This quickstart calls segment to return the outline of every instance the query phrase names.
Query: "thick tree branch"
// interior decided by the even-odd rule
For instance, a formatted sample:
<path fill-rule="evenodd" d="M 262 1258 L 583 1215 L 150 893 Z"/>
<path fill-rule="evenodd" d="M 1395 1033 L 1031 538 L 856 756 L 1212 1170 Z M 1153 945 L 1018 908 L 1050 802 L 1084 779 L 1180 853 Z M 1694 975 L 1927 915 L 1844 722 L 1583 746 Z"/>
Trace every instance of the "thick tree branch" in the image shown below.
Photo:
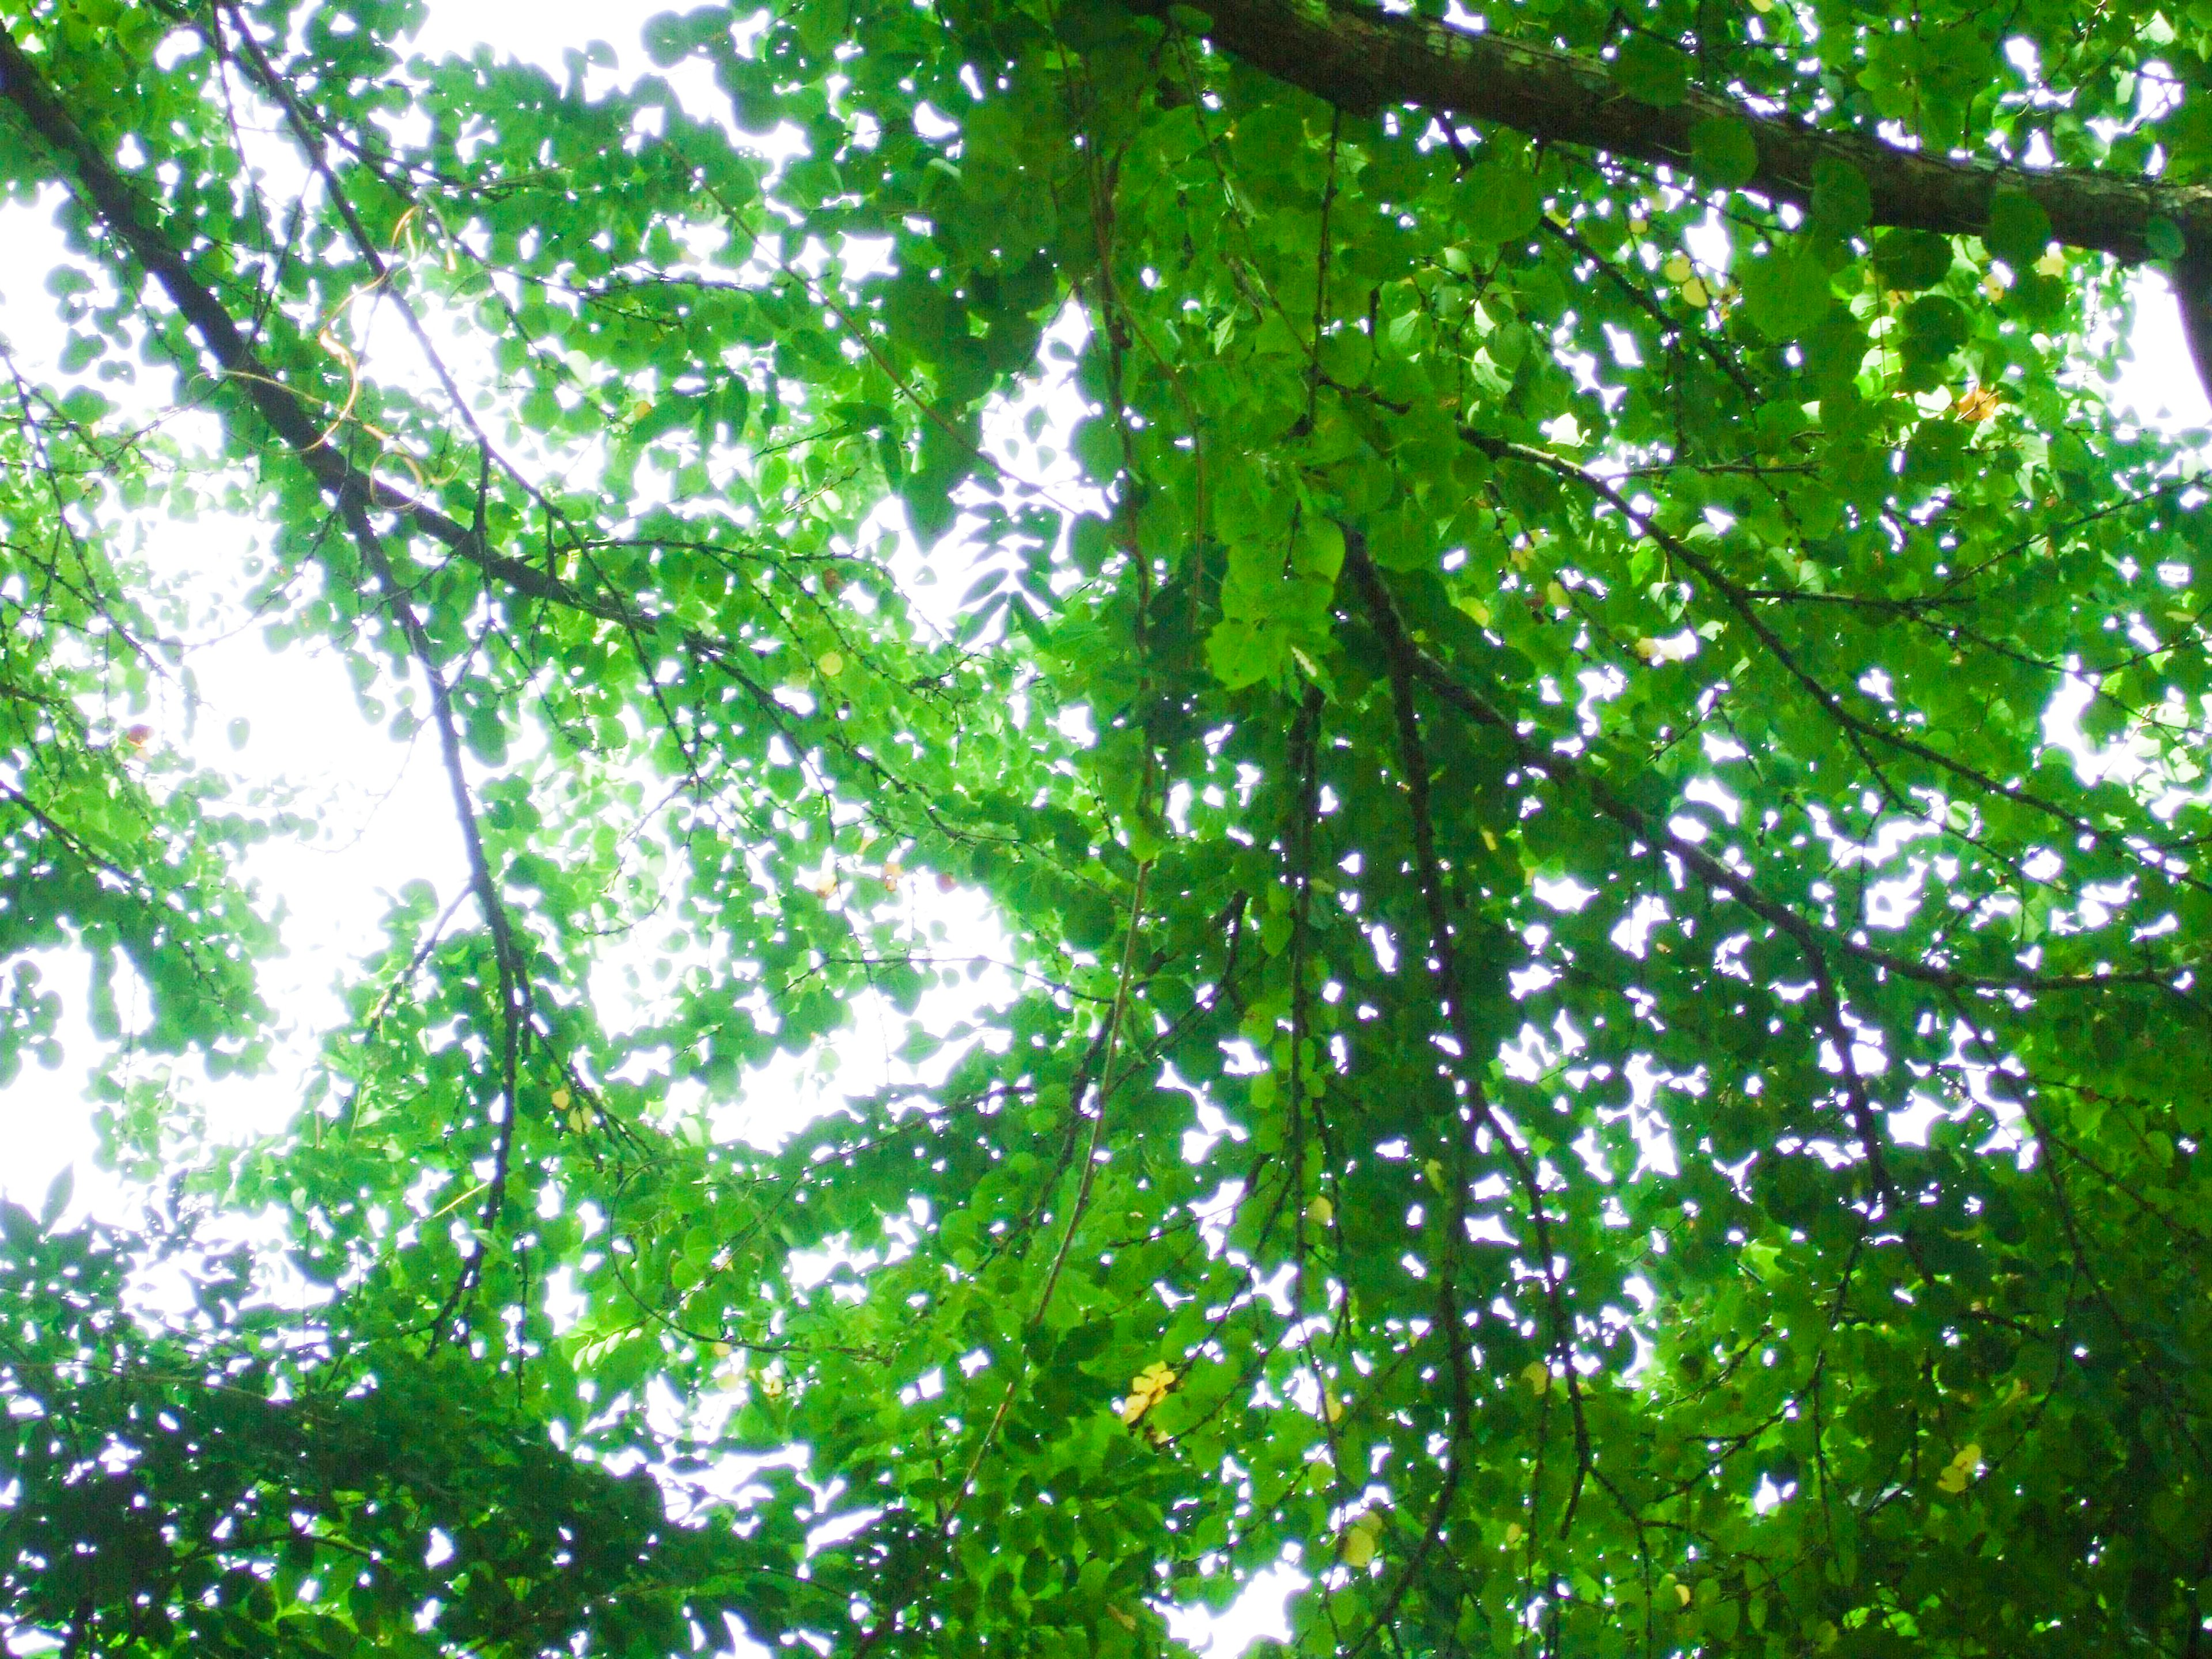
<path fill-rule="evenodd" d="M 1673 106 L 1644 103 L 1619 89 L 1605 66 L 1573 55 L 1421 18 L 1301 0 L 1207 0 L 1211 39 L 1243 59 L 1342 108 L 1365 113 L 1407 103 L 1504 125 L 1536 137 L 1680 168 L 1692 166 L 1692 131 L 1708 119 L 1731 118 L 1747 125 L 1759 149 L 1759 169 L 1743 187 L 1773 199 L 1809 208 L 1815 167 L 1825 160 L 1849 162 L 1867 178 L 1875 224 L 1973 235 L 1986 228 L 1992 195 L 2004 188 L 2024 191 L 2045 210 L 2057 240 L 2136 264 L 2150 260 L 2149 222 L 2162 215 L 2180 228 L 2192 246 L 2212 246 L 2212 185 L 2176 185 L 2075 168 L 2027 169 L 1990 161 L 1954 160 L 1906 150 L 1856 131 L 1824 130 L 1693 88 Z"/>
<path fill-rule="evenodd" d="M 1487 32 L 1474 33 L 1438 21 L 1321 0 L 1203 0 L 1210 40 L 1243 60 L 1344 110 L 1369 115 L 1402 104 L 1498 124 L 1547 142 L 1597 149 L 1625 158 L 1694 172 L 1692 131 L 1718 118 L 1741 122 L 1757 148 L 1757 167 L 1741 187 L 1775 202 L 1809 208 L 1816 168 L 1823 162 L 1847 162 L 1867 179 L 1874 225 L 1968 235 L 1984 232 L 1997 191 L 2021 191 L 2044 209 L 2057 241 L 2136 264 L 2153 260 L 2152 222 L 2163 216 L 2180 230 L 2189 253 L 2173 268 L 2186 330 L 2200 374 L 2212 386 L 2212 185 L 2171 185 L 2141 177 L 2068 167 L 2030 168 L 1908 151 L 1859 131 L 1816 129 L 1790 113 L 1772 113 L 1693 88 L 1677 104 L 1651 105 L 1626 94 L 1601 63 Z M 1137 10 L 1165 10 L 1164 0 L 1134 0 Z"/>
<path fill-rule="evenodd" d="M 532 597 L 555 599 L 562 584 L 543 571 L 483 545 L 470 527 L 431 505 L 372 477 L 332 447 L 306 402 L 267 368 L 218 297 L 193 273 L 175 246 L 155 225 L 147 205 L 53 96 L 33 64 L 4 28 L 0 28 L 0 99 L 14 106 L 33 131 L 71 163 L 88 208 L 160 285 L 225 373 L 323 486 L 339 503 L 357 501 L 375 510 L 403 514 L 421 532 Z"/>

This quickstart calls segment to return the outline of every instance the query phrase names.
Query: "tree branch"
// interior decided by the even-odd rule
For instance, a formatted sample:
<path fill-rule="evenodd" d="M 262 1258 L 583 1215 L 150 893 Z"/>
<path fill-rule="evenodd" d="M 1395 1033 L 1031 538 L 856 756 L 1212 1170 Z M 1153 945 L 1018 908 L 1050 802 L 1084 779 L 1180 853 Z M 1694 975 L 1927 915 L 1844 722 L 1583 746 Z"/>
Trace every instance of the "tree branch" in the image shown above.
<path fill-rule="evenodd" d="M 1539 1164 L 1482 1084 L 1484 1048 L 1469 1020 L 1469 1006 L 1459 970 L 1430 800 L 1431 774 L 1412 690 L 1417 675 L 1416 648 L 1378 572 L 1367 555 L 1364 536 L 1346 530 L 1346 564 L 1388 653 L 1401 766 L 1407 794 L 1417 878 L 1427 916 L 1431 972 L 1462 1064 L 1458 1073 L 1474 1115 L 1486 1122 L 1519 1181 L 1528 1211 L 1530 1232 L 1540 1262 L 1540 1279 L 1553 1333 L 1549 1351 L 1559 1360 L 1571 1408 L 1577 1462 L 1559 1535 L 1567 1537 L 1595 1457 L 1574 1358 L 1574 1322 L 1566 1307 Z"/>
<path fill-rule="evenodd" d="M 1982 975 L 1948 968 L 1933 961 L 1896 956 L 1843 933 L 1829 934 L 1824 947 L 1820 931 L 1797 911 L 1763 892 L 1746 873 L 1716 857 L 1670 824 L 1644 811 L 1565 753 L 1524 737 L 1504 714 L 1452 677 L 1433 657 L 1413 645 L 1408 656 L 1415 675 L 1446 703 L 1475 723 L 1503 733 L 1512 742 L 1519 763 L 1550 779 L 1571 779 L 1583 788 L 1591 804 L 1649 847 L 1675 858 L 1708 889 L 1735 900 L 1811 953 L 1830 946 L 1885 974 L 1951 992 L 2041 994 L 2106 991 L 2122 986 L 2151 987 L 2175 993 L 2178 980 L 2202 973 L 2205 963 L 2196 959 L 2141 969 L 2051 974 Z"/>
<path fill-rule="evenodd" d="M 193 275 L 173 245 L 148 222 L 135 193 L 46 88 L 9 33 L 0 29 L 0 95 L 15 105 L 40 137 L 72 161 L 93 210 L 155 276 L 221 365 L 337 502 L 342 520 L 428 684 L 441 757 L 465 845 L 470 880 L 493 941 L 501 1018 L 501 1110 L 483 1227 L 495 1229 L 505 1195 L 520 1107 L 518 1074 L 520 1045 L 532 1001 L 526 961 L 489 861 L 464 766 L 457 719 L 433 641 L 385 551 L 370 513 L 393 507 L 392 495 L 335 449 L 301 399 L 261 364 L 219 299 Z M 464 1296 L 480 1269 L 484 1243 L 477 1238 L 452 1299 Z M 460 537 L 475 543 L 474 533 L 449 520 Z"/>
<path fill-rule="evenodd" d="M 219 297 L 197 276 L 171 240 L 155 225 L 151 209 L 73 121 L 4 27 L 0 27 L 0 102 L 12 103 L 33 131 L 72 165 L 84 204 L 155 278 L 215 359 L 226 380 L 234 382 L 344 513 L 351 502 L 392 514 L 521 595 L 652 635 L 669 628 L 671 620 L 632 597 L 584 591 L 550 571 L 495 550 L 478 531 L 428 501 L 380 481 L 337 450 L 305 401 L 263 362 Z M 681 635 L 684 646 L 732 679 L 798 749 L 795 728 L 811 725 L 881 783 L 906 793 L 915 787 L 836 732 L 835 720 L 818 710 L 811 718 L 787 708 L 737 661 L 727 641 L 688 629 Z"/>
<path fill-rule="evenodd" d="M 1740 122 L 1756 146 L 1757 167 L 1740 187 L 1772 201 L 1809 209 L 1816 168 L 1832 161 L 1852 166 L 1868 182 L 1873 225 L 1978 236 L 1986 229 L 1995 195 L 2017 190 L 2044 209 L 2056 240 L 2136 265 L 2153 260 L 2152 222 L 2163 216 L 2180 230 L 2189 252 L 2172 269 L 2199 376 L 2212 387 L 2212 185 L 2179 185 L 2075 167 L 2028 169 L 1989 160 L 1961 160 L 1903 149 L 1860 131 L 1815 129 L 1791 113 L 1769 112 L 1692 87 L 1680 101 L 1661 106 L 1624 93 L 1603 64 L 1579 56 L 1423 17 L 1318 0 L 1203 0 L 1210 40 L 1242 59 L 1349 112 L 1370 115 L 1404 104 L 1504 125 L 1549 143 L 1584 147 L 1649 163 L 1693 170 L 1693 131 L 1716 118 Z M 1135 10 L 1165 11 L 1165 0 L 1132 0 Z"/>

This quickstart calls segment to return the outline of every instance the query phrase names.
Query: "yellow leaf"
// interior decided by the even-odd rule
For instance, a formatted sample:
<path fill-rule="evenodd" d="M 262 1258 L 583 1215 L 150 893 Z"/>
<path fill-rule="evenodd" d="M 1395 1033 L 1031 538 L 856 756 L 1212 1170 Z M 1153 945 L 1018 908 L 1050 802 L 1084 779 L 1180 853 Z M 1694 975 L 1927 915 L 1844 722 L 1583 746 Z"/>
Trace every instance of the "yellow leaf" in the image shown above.
<path fill-rule="evenodd" d="M 1686 1586 L 1677 1583 L 1674 1587 L 1679 1606 L 1686 1607 L 1690 1605 L 1692 1599 L 1692 1590 Z"/>
<path fill-rule="evenodd" d="M 1504 1533 L 1504 1543 L 1508 1548 L 1516 1546 L 1524 1535 L 1524 1529 L 1519 1522 L 1510 1522 L 1506 1528 Z"/>
<path fill-rule="evenodd" d="M 1973 422 L 1990 419 L 1999 407 L 1999 396 L 1996 389 L 1978 386 L 1968 392 L 1954 408 L 1955 417 L 1964 422 Z"/>
<path fill-rule="evenodd" d="M 1332 1223 L 1334 1212 L 1333 1204 L 1326 1195 L 1317 1195 L 1307 1207 L 1308 1218 L 1316 1226 L 1326 1228 Z"/>
<path fill-rule="evenodd" d="M 1163 1363 L 1155 1362 L 1131 1380 L 1131 1391 L 1121 1409 L 1121 1420 L 1127 1425 L 1134 1425 L 1170 1391 L 1176 1379 L 1176 1373 Z"/>
<path fill-rule="evenodd" d="M 1668 258 L 1662 266 L 1662 273 L 1669 282 L 1679 285 L 1689 282 L 1694 276 L 1694 265 L 1687 255 L 1678 252 Z"/>
<path fill-rule="evenodd" d="M 1440 1160 L 1431 1158 L 1424 1164 L 1424 1174 L 1430 1186 L 1439 1194 L 1445 1193 L 1446 1188 L 1444 1170 Z"/>
<path fill-rule="evenodd" d="M 832 651 L 822 655 L 817 660 L 817 665 L 822 674 L 826 678 L 835 678 L 841 674 L 845 665 L 844 660 L 839 653 Z"/>
<path fill-rule="evenodd" d="M 1701 279 L 1692 276 L 1680 284 L 1680 292 L 1684 301 L 1693 307 L 1703 308 L 1710 302 L 1711 295 L 1708 288 Z"/>
<path fill-rule="evenodd" d="M 1372 1534 L 1357 1528 L 1346 1533 L 1344 1539 L 1344 1557 L 1347 1564 L 1355 1569 L 1365 1567 L 1373 1560 L 1376 1553 L 1376 1541 Z"/>
<path fill-rule="evenodd" d="M 1554 580 L 1547 584 L 1546 593 L 1547 600 L 1556 609 L 1567 609 L 1571 602 L 1568 592 L 1559 581 Z"/>
<path fill-rule="evenodd" d="M 1948 1468 L 1937 1477 L 1936 1485 L 1942 1492 L 1954 1495 L 1963 1492 L 1968 1486 L 1970 1478 L 1968 1472 L 1956 1466 Z"/>
<path fill-rule="evenodd" d="M 1107 1604 L 1106 1611 L 1125 1632 L 1134 1632 L 1138 1626 L 1136 1620 L 1121 1608 L 1112 1604 Z"/>
<path fill-rule="evenodd" d="M 1522 1376 L 1534 1394 L 1540 1395 L 1547 1392 L 1552 1382 L 1552 1373 L 1547 1364 L 1541 1361 L 1533 1361 L 1522 1370 Z"/>
<path fill-rule="evenodd" d="M 1328 1421 L 1333 1425 L 1340 1420 L 1344 1413 L 1343 1403 L 1332 1393 L 1324 1389 L 1323 1395 L 1324 1408 Z"/>
<path fill-rule="evenodd" d="M 2066 254 L 2061 250 L 2054 247 L 2036 261 L 2033 268 L 2038 273 L 2049 276 L 2057 276 L 2064 274 L 2067 264 Z"/>
<path fill-rule="evenodd" d="M 1775 0 L 1748 0 L 1754 11 L 1763 15 L 1771 11 Z"/>

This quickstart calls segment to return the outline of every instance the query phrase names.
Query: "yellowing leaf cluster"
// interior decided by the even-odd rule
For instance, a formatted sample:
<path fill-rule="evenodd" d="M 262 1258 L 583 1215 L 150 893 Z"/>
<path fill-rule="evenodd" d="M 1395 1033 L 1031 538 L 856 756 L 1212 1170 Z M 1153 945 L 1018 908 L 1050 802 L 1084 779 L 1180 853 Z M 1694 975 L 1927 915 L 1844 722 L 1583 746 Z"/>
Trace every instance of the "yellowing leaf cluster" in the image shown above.
<path fill-rule="evenodd" d="M 1968 391 L 1954 406 L 1954 414 L 1959 420 L 1968 422 L 1977 422 L 1991 418 L 1996 412 L 1999 404 L 1999 395 L 1993 387 L 1976 386 Z"/>
<path fill-rule="evenodd" d="M 1343 1556 L 1346 1564 L 1355 1569 L 1364 1568 L 1375 1559 L 1379 1552 L 1382 1534 L 1386 1523 L 1382 1513 L 1377 1510 L 1369 1510 L 1356 1516 L 1346 1528 L 1342 1536 Z"/>
<path fill-rule="evenodd" d="M 1166 1396 L 1176 1382 L 1176 1373 L 1164 1363 L 1156 1361 L 1132 1379 L 1131 1389 L 1120 1411 L 1121 1420 L 1126 1425 L 1134 1425 Z"/>
<path fill-rule="evenodd" d="M 1962 1493 L 1979 1470 L 1982 1451 L 1978 1444 L 1970 1443 L 1960 1447 L 1949 1463 L 1938 1476 L 1936 1483 L 1940 1490 L 1953 1495 Z"/>

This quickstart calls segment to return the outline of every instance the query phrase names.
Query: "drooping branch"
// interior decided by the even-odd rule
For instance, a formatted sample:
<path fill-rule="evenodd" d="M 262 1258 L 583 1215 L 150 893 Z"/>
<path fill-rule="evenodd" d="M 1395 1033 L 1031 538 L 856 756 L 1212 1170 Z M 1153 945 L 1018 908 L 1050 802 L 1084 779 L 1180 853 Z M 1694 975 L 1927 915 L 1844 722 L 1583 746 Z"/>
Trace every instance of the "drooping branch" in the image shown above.
<path fill-rule="evenodd" d="M 1675 103 L 1653 105 L 1625 92 L 1605 64 L 1583 57 L 1424 17 L 1321 0 L 1204 0 L 1207 37 L 1243 60 L 1345 111 L 1370 115 L 1396 105 L 1501 125 L 1547 142 L 1586 148 L 1695 173 L 1693 132 L 1717 118 L 1740 123 L 1756 149 L 1757 166 L 1741 187 L 1775 202 L 1809 208 L 1817 170 L 1824 161 L 1848 163 L 1867 180 L 1873 225 L 1967 235 L 1985 232 L 1997 192 L 2017 190 L 2041 207 L 2058 242 L 2138 265 L 2155 259 L 2154 221 L 2169 220 L 2188 251 L 2173 266 L 2185 328 L 2200 374 L 2212 387 L 2212 185 L 2172 185 L 2140 176 L 2072 167 L 2032 168 L 1906 150 L 1861 131 L 1815 128 L 1792 113 L 1768 112 L 1692 87 Z M 1138 10 L 1166 10 L 1164 0 L 1135 0 Z"/>
<path fill-rule="evenodd" d="M 1430 793 L 1431 771 L 1413 692 L 1416 674 L 1416 647 L 1399 617 L 1395 602 L 1365 551 L 1364 537 L 1346 532 L 1346 567 L 1388 653 L 1399 763 L 1407 794 L 1417 880 L 1426 916 L 1431 973 L 1463 1066 L 1459 1074 L 1472 1114 L 1484 1121 L 1514 1172 L 1526 1204 L 1552 1334 L 1551 1352 L 1560 1363 L 1573 1421 L 1576 1466 L 1559 1534 L 1568 1537 L 1594 1456 L 1578 1375 L 1572 1362 L 1573 1320 L 1565 1304 L 1551 1221 L 1536 1158 L 1484 1088 L 1480 1071 L 1483 1047 L 1472 1024 L 1436 840 Z"/>

